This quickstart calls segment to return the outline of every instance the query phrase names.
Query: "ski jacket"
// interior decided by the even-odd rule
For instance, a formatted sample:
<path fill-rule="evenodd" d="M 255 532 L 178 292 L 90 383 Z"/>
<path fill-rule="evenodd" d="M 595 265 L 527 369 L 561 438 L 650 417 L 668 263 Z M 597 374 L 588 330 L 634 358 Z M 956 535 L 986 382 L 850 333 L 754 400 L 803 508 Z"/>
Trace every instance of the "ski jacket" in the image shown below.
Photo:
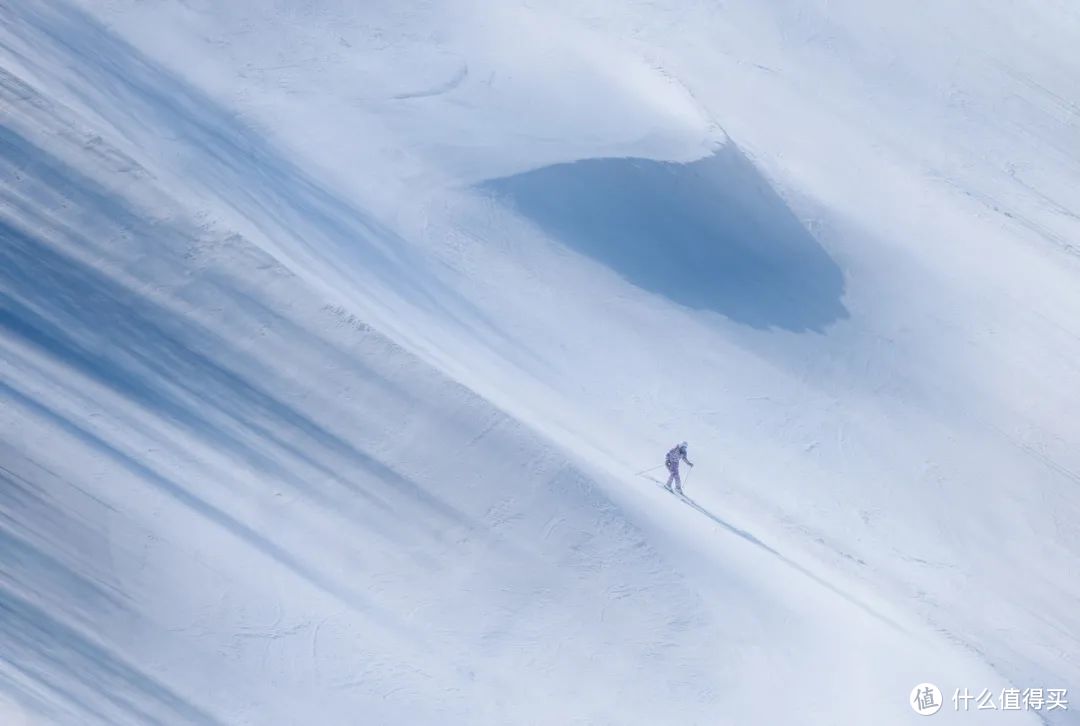
<path fill-rule="evenodd" d="M 690 463 L 687 457 L 687 451 L 685 447 L 677 446 L 667 452 L 665 460 L 666 465 L 669 470 L 677 470 L 679 465 L 680 460 Z"/>

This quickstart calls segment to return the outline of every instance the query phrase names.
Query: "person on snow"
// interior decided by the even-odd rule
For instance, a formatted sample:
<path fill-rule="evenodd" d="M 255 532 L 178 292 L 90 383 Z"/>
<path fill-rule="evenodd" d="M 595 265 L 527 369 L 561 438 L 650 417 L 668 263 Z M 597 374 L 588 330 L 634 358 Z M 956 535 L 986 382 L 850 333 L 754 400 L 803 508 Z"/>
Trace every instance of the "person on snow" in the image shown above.
<path fill-rule="evenodd" d="M 684 441 L 667 452 L 665 460 L 666 467 L 670 475 L 665 488 L 681 495 L 682 494 L 681 479 L 679 473 L 679 468 L 680 460 L 685 462 L 691 467 L 695 466 L 687 457 L 687 452 L 688 444 Z M 671 488 L 674 481 L 674 490 Z"/>

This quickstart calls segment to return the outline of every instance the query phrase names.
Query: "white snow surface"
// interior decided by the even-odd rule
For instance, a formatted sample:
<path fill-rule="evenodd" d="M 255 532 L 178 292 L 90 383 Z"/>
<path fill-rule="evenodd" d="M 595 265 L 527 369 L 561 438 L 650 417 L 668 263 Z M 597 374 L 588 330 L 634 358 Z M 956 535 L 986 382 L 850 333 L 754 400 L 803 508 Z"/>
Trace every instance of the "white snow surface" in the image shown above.
<path fill-rule="evenodd" d="M 1080 53 L 1080 9 L 1065 0 L 888 3 L 878 0 L 629 1 L 317 0 L 17 0 L 0 3 L 0 720 L 5 724 L 922 724 L 908 700 L 916 683 L 935 682 L 947 701 L 934 722 L 1080 724 Z M 956 712 L 955 689 L 1073 688 L 1069 709 Z M 684 504 L 649 480 L 669 447 L 686 438 L 694 464 Z"/>

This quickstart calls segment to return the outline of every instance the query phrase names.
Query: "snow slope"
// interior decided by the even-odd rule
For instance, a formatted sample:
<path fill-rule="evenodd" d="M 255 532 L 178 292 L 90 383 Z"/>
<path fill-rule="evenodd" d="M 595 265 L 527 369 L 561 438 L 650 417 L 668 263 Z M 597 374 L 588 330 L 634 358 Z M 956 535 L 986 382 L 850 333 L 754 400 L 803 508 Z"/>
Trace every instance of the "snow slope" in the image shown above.
<path fill-rule="evenodd" d="M 0 714 L 17 723 L 905 723 L 921 719 L 905 703 L 916 682 L 953 689 L 1076 688 L 1080 677 L 1080 445 L 1080 289 L 1077 108 L 1079 15 L 1065 3 L 892 6 L 858 2 L 504 3 L 166 2 L 26 0 L 0 7 L 0 432 L 0 645 Z M 691 441 L 693 507 L 682 504 L 639 475 L 680 438 Z M 1076 710 L 955 714 L 948 703 L 938 720 L 1074 723 Z"/>

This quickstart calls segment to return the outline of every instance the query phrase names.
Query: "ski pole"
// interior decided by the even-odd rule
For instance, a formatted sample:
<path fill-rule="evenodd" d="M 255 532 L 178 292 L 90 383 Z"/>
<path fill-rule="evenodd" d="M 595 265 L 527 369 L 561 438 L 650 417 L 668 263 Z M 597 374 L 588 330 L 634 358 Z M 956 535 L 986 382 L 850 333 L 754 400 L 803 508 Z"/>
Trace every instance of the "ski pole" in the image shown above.
<path fill-rule="evenodd" d="M 664 464 L 660 464 L 651 468 L 640 471 L 634 475 L 640 475 L 651 472 L 664 466 Z"/>

